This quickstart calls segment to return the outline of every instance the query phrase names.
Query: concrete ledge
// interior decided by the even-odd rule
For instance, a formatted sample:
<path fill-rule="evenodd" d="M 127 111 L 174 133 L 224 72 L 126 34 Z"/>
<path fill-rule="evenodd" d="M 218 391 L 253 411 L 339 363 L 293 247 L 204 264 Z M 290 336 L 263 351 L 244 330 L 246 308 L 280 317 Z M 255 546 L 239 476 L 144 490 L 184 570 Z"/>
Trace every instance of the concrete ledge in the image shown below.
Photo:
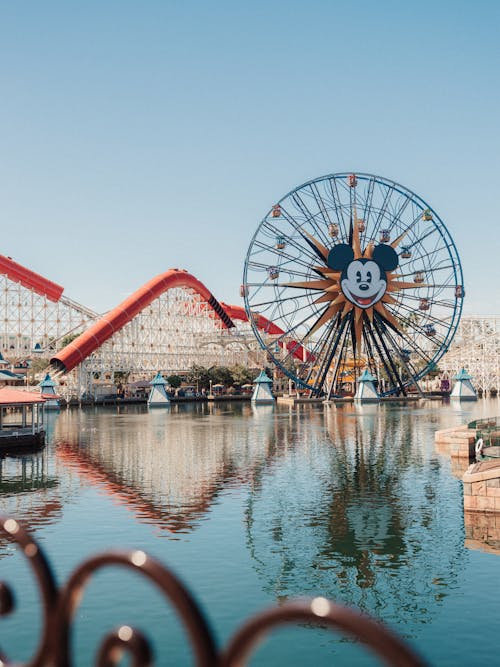
<path fill-rule="evenodd" d="M 435 441 L 436 447 L 442 451 L 445 447 L 451 457 L 463 458 L 469 460 L 475 457 L 476 430 L 469 429 L 467 424 L 440 430 L 435 432 Z"/>
<path fill-rule="evenodd" d="M 500 485 L 497 486 L 497 482 L 500 482 L 500 460 L 496 461 L 483 461 L 473 464 L 469 467 L 464 475 L 463 480 L 464 484 L 469 484 L 485 481 L 492 481 L 495 482 L 487 486 L 491 489 L 500 488 Z M 464 486 L 464 494 L 466 487 Z"/>
<path fill-rule="evenodd" d="M 316 405 L 322 405 L 325 399 L 319 398 L 299 398 L 291 396 L 286 396 L 276 398 L 278 404 L 287 405 L 309 404 Z"/>
<path fill-rule="evenodd" d="M 476 435 L 476 429 L 469 429 L 467 425 L 461 425 L 461 426 L 445 429 L 439 430 L 435 432 L 435 442 L 451 442 L 457 440 L 473 440 L 475 443 Z"/>

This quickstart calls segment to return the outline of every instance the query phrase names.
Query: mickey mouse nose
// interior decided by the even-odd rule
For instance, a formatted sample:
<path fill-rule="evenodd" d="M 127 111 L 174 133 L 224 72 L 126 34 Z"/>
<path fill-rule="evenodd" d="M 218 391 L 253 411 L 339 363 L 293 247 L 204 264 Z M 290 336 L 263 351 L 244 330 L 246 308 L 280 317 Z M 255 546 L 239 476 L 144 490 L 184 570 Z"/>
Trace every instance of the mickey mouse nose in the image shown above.
<path fill-rule="evenodd" d="M 365 291 L 369 289 L 369 285 L 366 283 L 362 283 L 359 285 L 359 289 Z"/>

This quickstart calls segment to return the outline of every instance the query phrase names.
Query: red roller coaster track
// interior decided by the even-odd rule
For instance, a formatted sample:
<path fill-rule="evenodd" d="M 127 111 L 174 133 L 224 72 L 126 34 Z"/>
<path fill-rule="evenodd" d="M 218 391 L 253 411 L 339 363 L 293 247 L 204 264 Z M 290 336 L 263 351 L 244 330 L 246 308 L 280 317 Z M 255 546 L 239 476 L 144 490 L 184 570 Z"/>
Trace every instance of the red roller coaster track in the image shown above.
<path fill-rule="evenodd" d="M 58 302 L 63 292 L 64 288 L 21 265 L 16 262 L 9 257 L 0 255 L 0 274 L 4 274 L 11 280 L 18 283 L 42 296 L 48 297 L 49 301 Z"/>
<path fill-rule="evenodd" d="M 153 301 L 169 289 L 178 287 L 191 289 L 199 295 L 213 311 L 215 316 L 221 320 L 224 327 L 229 328 L 234 327 L 233 320 L 248 321 L 246 311 L 242 307 L 219 303 L 212 293 L 207 289 L 205 285 L 185 270 L 171 269 L 166 272 L 155 277 L 92 325 L 90 328 L 61 350 L 50 361 L 59 371 L 68 372 L 82 362 L 114 334 L 121 329 Z M 282 335 L 284 331 L 261 315 L 256 315 L 256 323 L 259 329 L 274 335 Z M 303 348 L 293 341 L 289 341 L 286 345 L 287 349 L 297 358 L 302 360 L 307 353 Z"/>

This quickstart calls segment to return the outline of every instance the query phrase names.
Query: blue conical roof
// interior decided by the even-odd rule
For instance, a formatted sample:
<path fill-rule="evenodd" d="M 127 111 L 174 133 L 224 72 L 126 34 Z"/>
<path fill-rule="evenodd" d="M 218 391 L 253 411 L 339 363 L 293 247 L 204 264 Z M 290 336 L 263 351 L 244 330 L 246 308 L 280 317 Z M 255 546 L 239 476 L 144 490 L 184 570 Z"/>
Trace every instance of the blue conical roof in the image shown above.
<path fill-rule="evenodd" d="M 457 380 L 471 380 L 472 376 L 468 374 L 466 370 L 463 367 L 458 374 L 452 379 Z"/>
<path fill-rule="evenodd" d="M 55 387 L 56 383 L 51 379 L 50 374 L 47 373 L 43 381 L 41 382 L 40 382 L 39 386 L 43 388 L 46 387 Z"/>
<path fill-rule="evenodd" d="M 273 380 L 268 377 L 265 372 L 266 371 L 261 371 L 261 372 L 257 378 L 252 382 L 255 384 L 263 383 L 272 384 Z"/>
<path fill-rule="evenodd" d="M 159 371 L 153 379 L 149 384 L 153 386 L 163 385 L 167 385 L 168 383 L 163 377 Z"/>
<path fill-rule="evenodd" d="M 357 382 L 361 383 L 362 382 L 374 382 L 377 380 L 376 379 L 373 375 L 372 376 L 366 368 L 362 375 L 358 378 Z"/>

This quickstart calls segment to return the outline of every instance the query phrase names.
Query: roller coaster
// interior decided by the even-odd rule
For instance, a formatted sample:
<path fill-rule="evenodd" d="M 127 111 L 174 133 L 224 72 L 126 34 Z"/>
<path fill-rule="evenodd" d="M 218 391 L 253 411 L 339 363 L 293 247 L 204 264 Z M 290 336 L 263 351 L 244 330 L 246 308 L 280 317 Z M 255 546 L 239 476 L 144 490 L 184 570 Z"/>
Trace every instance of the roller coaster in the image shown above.
<path fill-rule="evenodd" d="M 96 377 L 112 379 L 117 372 L 148 378 L 158 370 L 168 374 L 183 373 L 195 363 L 206 367 L 244 365 L 257 368 L 267 364 L 266 354 L 254 337 L 244 307 L 220 303 L 204 284 L 185 270 L 172 269 L 153 278 L 110 311 L 102 315 L 66 297 L 62 287 L 5 256 L 0 256 L 0 278 L 3 286 L 0 304 L 3 315 L 0 336 L 0 351 L 3 357 L 15 366 L 37 359 L 58 377 L 65 376 L 65 385 L 81 396 Z M 281 335 L 283 331 L 257 313 L 252 313 L 254 320 L 263 331 L 267 339 Z M 293 353 L 298 361 L 305 352 L 296 344 Z M 292 340 L 280 344 L 294 346 Z"/>
<path fill-rule="evenodd" d="M 168 374 L 184 372 L 194 364 L 206 366 L 230 366 L 241 364 L 257 368 L 269 363 L 268 354 L 262 347 L 262 340 L 275 349 L 275 355 L 289 356 L 297 366 L 309 356 L 308 350 L 288 336 L 274 323 L 258 312 L 250 311 L 253 324 L 261 333 L 261 341 L 256 338 L 244 307 L 220 302 L 200 280 L 184 269 L 171 269 L 154 277 L 109 312 L 101 314 L 66 297 L 64 288 L 18 263 L 9 257 L 0 255 L 1 307 L 0 352 L 13 366 L 39 359 L 50 364 L 51 371 L 60 377 L 65 376 L 65 384 L 81 395 L 94 377 L 113 377 L 117 371 L 147 378 L 159 370 Z M 486 393 L 500 387 L 500 317 L 462 317 L 454 344 L 440 363 L 440 369 L 453 373 L 464 365 L 475 378 L 478 389 Z"/>

